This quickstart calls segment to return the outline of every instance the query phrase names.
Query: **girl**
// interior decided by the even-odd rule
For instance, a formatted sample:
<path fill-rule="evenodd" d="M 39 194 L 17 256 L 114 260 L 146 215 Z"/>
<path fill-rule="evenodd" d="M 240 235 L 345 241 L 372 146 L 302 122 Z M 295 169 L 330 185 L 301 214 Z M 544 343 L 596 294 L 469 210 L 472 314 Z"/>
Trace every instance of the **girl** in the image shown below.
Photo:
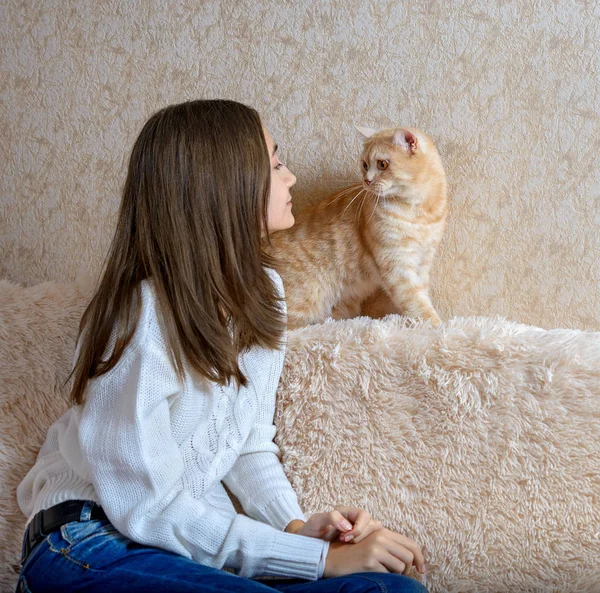
<path fill-rule="evenodd" d="M 294 224 L 289 190 L 297 179 L 277 158 L 277 147 L 255 110 L 234 101 L 199 100 L 166 107 L 148 119 L 133 147 L 114 238 L 97 289 L 81 320 L 73 370 L 72 407 L 50 427 L 35 464 L 18 488 L 18 503 L 28 519 L 18 591 L 166 591 L 180 592 L 235 591 L 257 592 L 426 591 L 418 581 L 402 574 L 413 564 L 423 573 L 424 556 L 414 541 L 384 528 L 364 510 L 344 506 L 306 518 L 279 461 L 273 422 L 276 391 L 284 359 L 286 313 L 282 281 L 261 249 L 262 238 Z M 237 514 L 223 483 L 238 497 L 247 515 Z"/>

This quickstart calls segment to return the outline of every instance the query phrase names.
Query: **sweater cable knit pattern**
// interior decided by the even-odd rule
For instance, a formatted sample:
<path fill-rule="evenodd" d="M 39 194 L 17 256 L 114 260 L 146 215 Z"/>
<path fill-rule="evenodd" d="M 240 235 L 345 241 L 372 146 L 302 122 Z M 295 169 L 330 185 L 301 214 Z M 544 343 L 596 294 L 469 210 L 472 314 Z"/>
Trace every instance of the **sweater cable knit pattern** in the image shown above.
<path fill-rule="evenodd" d="M 330 542 L 283 531 L 290 520 L 306 518 L 280 462 L 278 446 L 273 442 L 276 430 L 273 423 L 276 393 L 286 351 L 254 347 L 239 356 L 240 367 L 248 379 L 247 387 L 222 387 L 194 372 L 184 358 L 185 382 L 180 384 L 169 359 L 154 289 L 150 280 L 142 281 L 142 311 L 133 338 L 116 366 L 108 373 L 88 382 L 84 406 L 73 406 L 50 427 L 35 464 L 18 487 L 16 500 L 29 522 L 37 512 L 66 500 L 89 499 L 101 505 L 116 529 L 136 542 L 169 550 L 215 568 L 227 569 L 245 577 L 293 577 L 314 580 L 322 576 Z M 236 495 L 247 515 L 237 514 L 222 482 Z M 266 269 L 283 296 L 282 280 L 274 270 Z M 106 351 L 114 347 L 114 331 Z"/>

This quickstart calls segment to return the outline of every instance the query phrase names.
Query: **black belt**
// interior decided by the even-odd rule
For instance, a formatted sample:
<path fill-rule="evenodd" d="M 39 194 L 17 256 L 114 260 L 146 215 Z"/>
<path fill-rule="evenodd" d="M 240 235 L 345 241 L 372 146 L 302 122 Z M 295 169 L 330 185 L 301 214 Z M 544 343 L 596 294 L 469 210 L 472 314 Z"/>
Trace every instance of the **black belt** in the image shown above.
<path fill-rule="evenodd" d="M 24 545 L 22 563 L 24 562 L 30 551 L 50 533 L 65 524 L 74 521 L 79 521 L 81 516 L 81 512 L 86 501 L 82 500 L 69 500 L 38 512 L 33 518 L 27 527 L 24 538 Z M 95 503 L 93 503 L 90 520 L 107 520 L 107 517 L 103 509 Z"/>

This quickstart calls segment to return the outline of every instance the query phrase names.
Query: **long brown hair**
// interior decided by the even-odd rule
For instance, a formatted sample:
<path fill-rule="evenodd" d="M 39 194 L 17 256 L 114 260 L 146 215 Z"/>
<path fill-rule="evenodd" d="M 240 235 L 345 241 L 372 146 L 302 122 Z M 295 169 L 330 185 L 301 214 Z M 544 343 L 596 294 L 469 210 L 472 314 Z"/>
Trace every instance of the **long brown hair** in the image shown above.
<path fill-rule="evenodd" d="M 166 107 L 153 114 L 143 127 L 132 149 L 115 234 L 93 297 L 82 317 L 79 327 L 80 351 L 71 374 L 75 374 L 70 400 L 74 404 L 82 404 L 88 380 L 106 373 L 115 366 L 133 336 L 141 310 L 141 280 L 152 279 L 164 324 L 170 359 L 181 381 L 184 376 L 182 354 L 198 373 L 222 385 L 232 380 L 246 386 L 247 381 L 238 364 L 239 353 L 255 344 L 270 348 L 280 348 L 285 324 L 276 289 L 263 266 L 273 267 L 273 260 L 261 250 L 263 229 L 267 233 L 267 215 L 270 190 L 270 160 L 260 118 L 256 110 L 238 102 L 226 100 L 196 100 Z M 102 359 L 115 324 L 117 329 L 115 346 L 107 360 Z"/>

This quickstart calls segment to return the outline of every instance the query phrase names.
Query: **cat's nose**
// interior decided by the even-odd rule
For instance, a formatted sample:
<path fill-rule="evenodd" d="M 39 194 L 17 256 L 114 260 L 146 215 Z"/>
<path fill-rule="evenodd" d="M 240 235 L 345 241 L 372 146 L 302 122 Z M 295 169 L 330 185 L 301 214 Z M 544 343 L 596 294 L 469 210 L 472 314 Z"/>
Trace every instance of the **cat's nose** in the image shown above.
<path fill-rule="evenodd" d="M 372 183 L 372 180 L 366 179 L 365 178 L 365 182 L 368 186 L 369 185 Z"/>

